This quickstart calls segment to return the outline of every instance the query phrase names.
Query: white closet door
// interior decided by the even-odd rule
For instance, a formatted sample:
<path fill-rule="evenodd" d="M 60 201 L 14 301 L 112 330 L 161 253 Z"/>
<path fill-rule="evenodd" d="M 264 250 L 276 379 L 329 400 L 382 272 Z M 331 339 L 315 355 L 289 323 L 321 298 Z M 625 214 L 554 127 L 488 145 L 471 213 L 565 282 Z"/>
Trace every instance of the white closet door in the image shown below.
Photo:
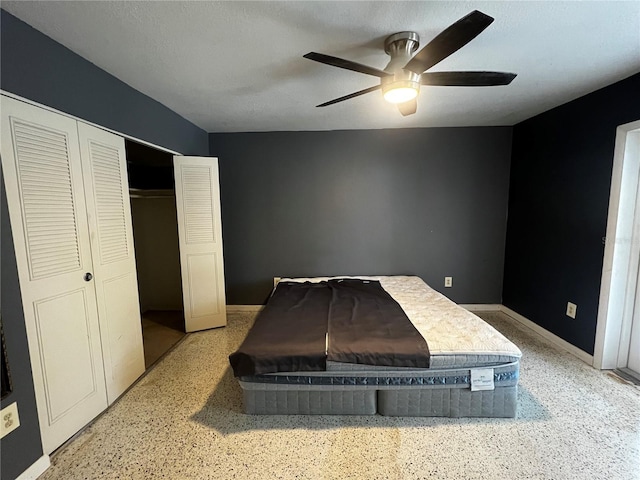
<path fill-rule="evenodd" d="M 40 426 L 45 453 L 50 453 L 106 408 L 107 404 L 94 284 L 85 274 L 92 271 L 92 264 L 76 121 L 6 97 L 1 98 L 1 152 L 8 206 L 16 254 Z"/>
<path fill-rule="evenodd" d="M 175 185 L 183 292 L 186 331 L 189 332 L 218 327 L 226 325 L 226 313 L 222 238 L 218 168 L 217 158 L 178 156 L 174 156 Z"/>
<path fill-rule="evenodd" d="M 98 307 L 107 392 L 109 404 L 118 398 L 145 370 L 137 278 L 127 174 L 125 145 L 123 138 L 79 121 L 78 128 L 86 199 L 94 267 L 94 280 Z"/>

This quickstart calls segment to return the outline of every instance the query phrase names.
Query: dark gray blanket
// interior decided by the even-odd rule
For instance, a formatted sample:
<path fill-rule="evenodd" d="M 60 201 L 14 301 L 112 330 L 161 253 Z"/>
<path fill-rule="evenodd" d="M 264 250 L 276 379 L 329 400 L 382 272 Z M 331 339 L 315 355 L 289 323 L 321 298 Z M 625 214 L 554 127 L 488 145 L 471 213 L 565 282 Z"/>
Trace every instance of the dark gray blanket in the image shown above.
<path fill-rule="evenodd" d="M 328 360 L 337 362 L 400 367 L 428 368 L 430 364 L 430 357 L 427 343 L 408 318 L 398 303 L 384 290 L 379 281 L 352 279 L 329 280 L 328 285 L 332 293 L 329 309 L 328 329 L 329 337 Z"/>
<path fill-rule="evenodd" d="M 332 293 L 324 284 L 285 282 L 280 282 L 264 308 L 258 315 L 246 338 L 238 350 L 229 357 L 235 375 L 240 376 L 287 371 L 322 371 L 326 369 L 326 337 L 328 312 Z"/>
<path fill-rule="evenodd" d="M 293 371 L 326 371 L 326 361 L 401 367 L 428 368 L 430 363 L 428 347 L 424 339 L 409 320 L 400 306 L 382 287 L 378 281 L 353 279 L 340 279 L 317 283 L 280 282 L 239 349 L 229 357 L 235 376 L 246 376 L 258 374 Z"/>

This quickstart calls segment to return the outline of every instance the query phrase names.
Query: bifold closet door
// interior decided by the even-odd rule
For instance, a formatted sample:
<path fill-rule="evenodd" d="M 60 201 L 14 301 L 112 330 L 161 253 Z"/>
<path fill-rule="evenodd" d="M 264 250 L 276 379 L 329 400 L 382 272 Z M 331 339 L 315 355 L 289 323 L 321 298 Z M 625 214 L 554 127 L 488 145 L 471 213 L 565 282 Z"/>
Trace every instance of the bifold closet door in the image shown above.
<path fill-rule="evenodd" d="M 93 271 L 78 138 L 77 121 L 3 96 L 1 100 L 1 155 L 11 226 L 15 247 L 41 434 L 45 453 L 50 453 L 106 408 L 107 402 L 94 281 L 90 277 Z"/>
<path fill-rule="evenodd" d="M 226 313 L 220 199 L 217 158 L 180 156 L 174 156 L 175 185 L 183 295 L 186 331 L 189 332 L 218 327 L 226 325 Z"/>
<path fill-rule="evenodd" d="M 109 404 L 118 398 L 145 370 L 136 266 L 135 258 L 124 139 L 114 134 L 78 121 L 78 126 L 85 192 L 94 266 L 94 279 L 98 308 L 106 384 Z"/>

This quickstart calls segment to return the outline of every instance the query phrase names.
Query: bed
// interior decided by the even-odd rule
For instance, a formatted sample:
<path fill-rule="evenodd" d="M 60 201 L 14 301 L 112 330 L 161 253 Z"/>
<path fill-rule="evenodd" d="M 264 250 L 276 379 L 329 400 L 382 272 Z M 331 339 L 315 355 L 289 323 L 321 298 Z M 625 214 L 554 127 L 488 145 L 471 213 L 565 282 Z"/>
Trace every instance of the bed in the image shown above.
<path fill-rule="evenodd" d="M 415 276 L 365 276 L 359 277 L 323 277 L 282 279 L 238 350 L 229 357 L 243 392 L 245 412 L 251 414 L 313 414 L 468 417 L 515 417 L 517 412 L 517 386 L 521 353 L 517 346 L 480 318 L 451 301 Z M 366 297 L 373 291 L 373 301 Z"/>

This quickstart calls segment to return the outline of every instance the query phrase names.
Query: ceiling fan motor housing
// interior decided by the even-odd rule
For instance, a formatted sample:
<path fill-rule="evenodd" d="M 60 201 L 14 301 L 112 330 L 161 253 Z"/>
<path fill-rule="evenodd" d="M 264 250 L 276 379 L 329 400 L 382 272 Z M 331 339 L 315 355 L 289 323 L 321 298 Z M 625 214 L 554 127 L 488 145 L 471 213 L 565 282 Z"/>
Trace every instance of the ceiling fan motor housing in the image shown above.
<path fill-rule="evenodd" d="M 392 57 L 384 71 L 394 74 L 393 76 L 383 77 L 381 80 L 383 95 L 389 91 L 400 88 L 410 88 L 419 92 L 420 86 L 420 74 L 407 70 L 403 68 L 411 59 L 413 55 L 419 46 L 419 35 L 415 32 L 406 31 L 393 34 L 386 38 L 384 46 L 386 53 Z"/>

